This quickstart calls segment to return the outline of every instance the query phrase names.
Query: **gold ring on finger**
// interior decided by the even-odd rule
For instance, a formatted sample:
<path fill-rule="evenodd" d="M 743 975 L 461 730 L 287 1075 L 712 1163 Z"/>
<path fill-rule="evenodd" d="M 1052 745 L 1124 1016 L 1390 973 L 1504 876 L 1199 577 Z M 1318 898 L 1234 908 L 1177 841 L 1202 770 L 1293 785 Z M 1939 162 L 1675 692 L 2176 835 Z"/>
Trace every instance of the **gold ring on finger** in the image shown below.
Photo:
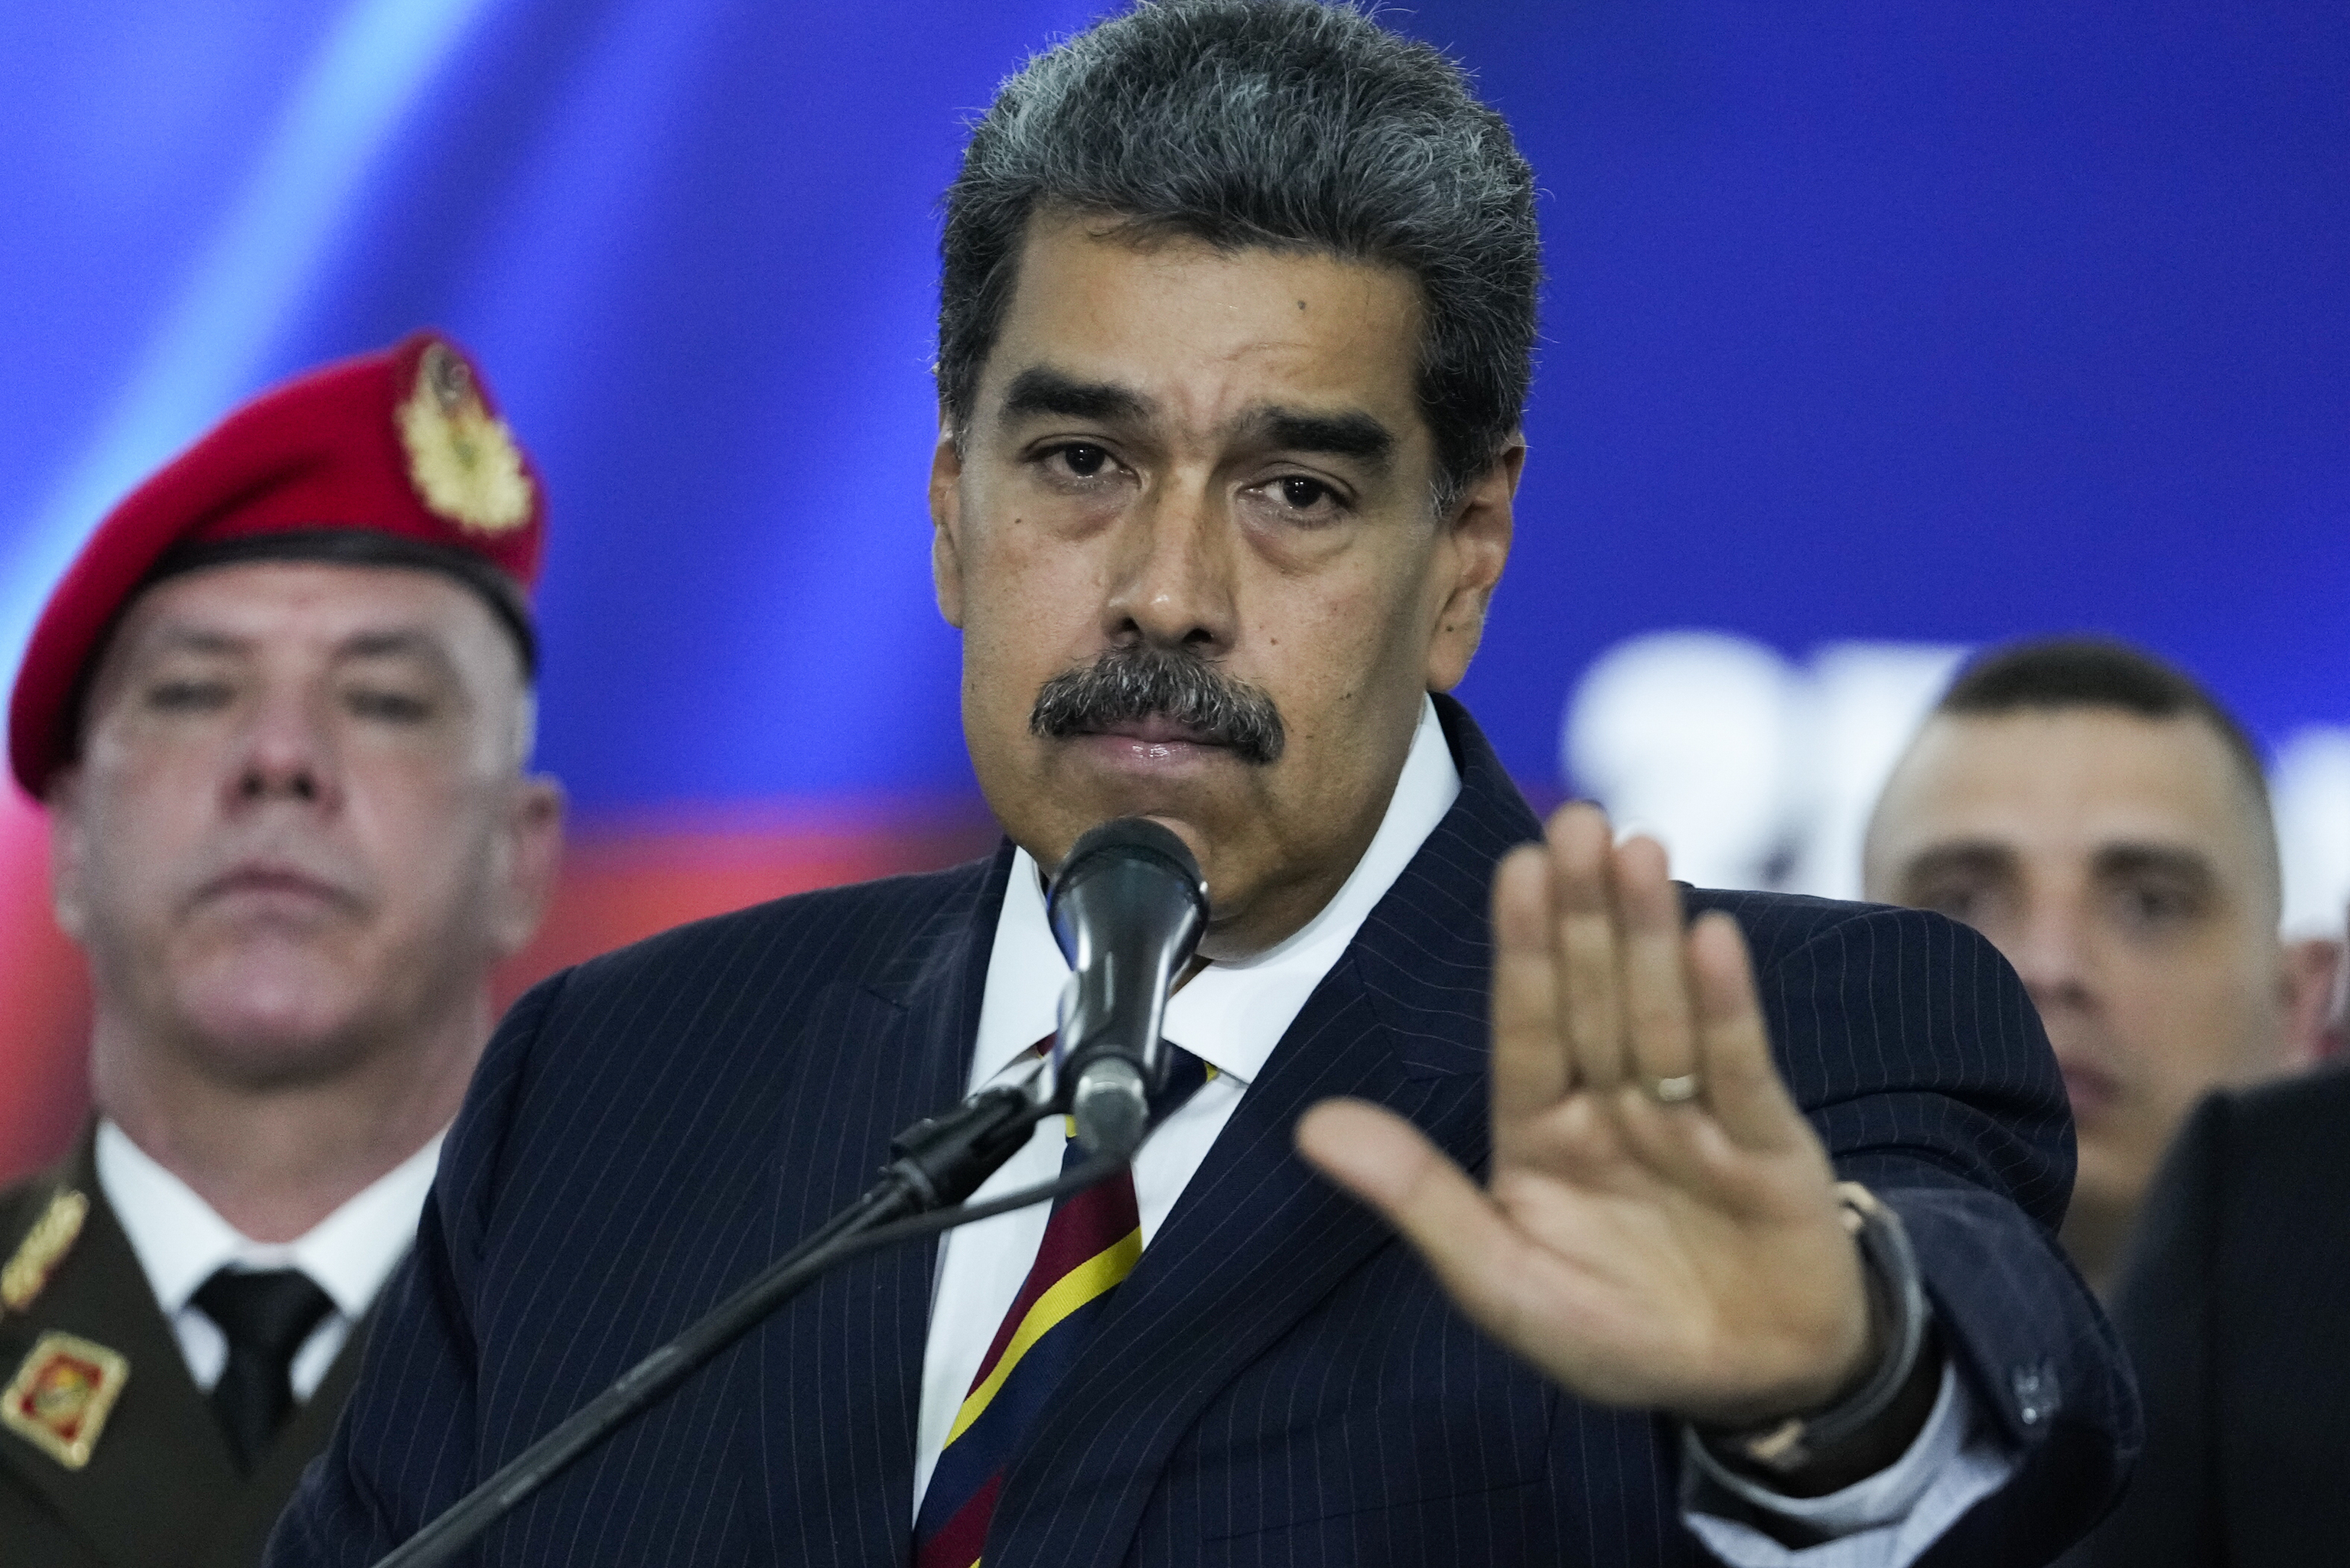
<path fill-rule="evenodd" d="M 1649 1088 L 1652 1097 L 1660 1104 L 1671 1105 L 1684 1103 L 1696 1098 L 1700 1089 L 1700 1077 L 1696 1073 L 1687 1075 L 1655 1078 L 1650 1081 Z"/>

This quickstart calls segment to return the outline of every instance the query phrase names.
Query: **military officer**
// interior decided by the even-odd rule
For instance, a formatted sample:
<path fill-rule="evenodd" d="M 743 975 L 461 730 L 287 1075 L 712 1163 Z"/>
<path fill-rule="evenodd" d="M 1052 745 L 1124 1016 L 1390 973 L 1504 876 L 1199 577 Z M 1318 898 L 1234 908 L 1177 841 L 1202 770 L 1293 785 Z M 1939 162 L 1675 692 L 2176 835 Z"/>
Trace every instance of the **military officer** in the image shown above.
<path fill-rule="evenodd" d="M 306 1461 L 322 1447 L 353 1378 L 373 1299 L 411 1241 L 440 1147 L 491 1027 L 490 971 L 535 930 L 558 855 L 562 799 L 553 781 L 529 774 L 536 645 L 527 597 L 543 548 L 543 489 L 465 353 L 425 332 L 389 350 L 316 370 L 247 404 L 142 484 L 103 520 L 43 610 L 14 687 L 8 742 L 15 777 L 47 807 L 56 916 L 88 956 L 92 992 L 92 1123 L 60 1166 L 0 1195 L 0 1559 L 64 1568 L 251 1564 Z"/>

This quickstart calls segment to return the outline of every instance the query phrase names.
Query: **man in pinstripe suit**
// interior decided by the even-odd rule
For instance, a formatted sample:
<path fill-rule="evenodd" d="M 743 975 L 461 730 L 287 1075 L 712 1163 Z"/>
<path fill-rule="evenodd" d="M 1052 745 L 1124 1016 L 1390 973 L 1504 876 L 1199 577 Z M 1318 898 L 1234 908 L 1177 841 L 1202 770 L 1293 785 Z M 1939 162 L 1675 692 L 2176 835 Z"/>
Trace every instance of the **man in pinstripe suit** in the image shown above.
<path fill-rule="evenodd" d="M 486 1563 L 2042 1563 L 2088 1524 L 2116 1490 L 2135 1407 L 2106 1323 L 2053 1246 L 2072 1161 L 2061 1082 L 2014 974 L 1979 940 L 1938 916 L 1745 895 L 1676 893 L 1654 843 L 1618 846 L 1587 806 L 1537 823 L 1449 690 L 1463 676 L 1509 547 L 1536 276 L 1531 173 L 1452 65 L 1349 12 L 1293 0 L 1177 0 L 1109 22 L 1030 63 L 978 127 L 949 202 L 932 505 L 939 602 L 963 636 L 965 733 L 1007 843 L 985 864 L 778 902 L 670 934 L 550 981 L 515 1010 L 488 1054 L 348 1418 L 273 1541 L 272 1564 L 369 1563 L 867 1185 L 892 1129 L 1027 1062 L 1065 972 L 1044 933 L 1040 877 L 1095 821 L 1147 813 L 1193 846 L 1214 897 L 1201 960 L 1170 1005 L 1167 1036 L 1212 1070 L 1135 1161 L 1124 1238 L 1051 1276 L 1064 1214 L 1016 1216 L 842 1268 L 526 1504 L 485 1540 Z M 1050 1344 L 1055 1380 L 1010 1426 L 988 1414 Z M 1061 1158 L 1051 1125 L 995 1180 L 1019 1186 Z M 1083 1342 L 1054 1336 L 1082 1302 Z"/>

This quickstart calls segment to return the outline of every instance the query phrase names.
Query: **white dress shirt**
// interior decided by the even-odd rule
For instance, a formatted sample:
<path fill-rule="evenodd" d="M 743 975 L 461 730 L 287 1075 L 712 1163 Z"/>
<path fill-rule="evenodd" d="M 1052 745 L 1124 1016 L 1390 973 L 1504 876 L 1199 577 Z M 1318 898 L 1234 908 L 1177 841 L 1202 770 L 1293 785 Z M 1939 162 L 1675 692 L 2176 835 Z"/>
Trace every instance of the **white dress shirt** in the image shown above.
<path fill-rule="evenodd" d="M 1169 1000 L 1163 1035 L 1217 1069 L 1216 1075 L 1150 1135 L 1131 1169 L 1146 1249 L 1239 1103 L 1311 994 L 1456 799 L 1461 784 L 1431 702 L 1428 702 L 1380 828 L 1347 881 L 1314 919 L 1274 949 L 1243 961 L 1209 963 Z M 1715 1552 L 1738 1568 L 1835 1563 L 1839 1568 L 1906 1568 L 1968 1508 L 2011 1476 L 2016 1465 L 1954 1374 L 1949 1371 L 1928 1428 L 1895 1466 L 1845 1490 L 1819 1499 L 1785 1499 L 1721 1471 L 1690 1441 L 1684 1489 L 1685 1516 Z M 1050 1213 L 1039 1204 L 945 1233 L 923 1366 L 914 1492 L 917 1510 L 971 1381 L 1040 1247 Z M 1026 1069 L 1022 1055 L 1055 1030 L 1058 1000 L 1069 971 L 1047 924 L 1041 875 L 1024 849 L 1016 853 L 992 949 L 968 1086 L 972 1092 Z M 976 1191 L 974 1202 L 1052 1179 L 1059 1171 L 1066 1136 L 1056 1117 L 1041 1124 L 1028 1144 Z M 1711 1485 L 1834 1539 L 1794 1552 L 1742 1521 L 1703 1512 Z"/>
<path fill-rule="evenodd" d="M 147 1154 L 110 1119 L 101 1121 L 96 1137 L 95 1161 L 99 1185 L 131 1245 L 197 1385 L 209 1392 L 223 1373 L 228 1353 L 225 1337 L 211 1317 L 191 1302 L 195 1292 L 221 1267 L 265 1270 L 300 1268 L 334 1303 L 298 1350 L 289 1368 L 293 1393 L 306 1402 L 323 1380 L 347 1339 L 412 1241 L 437 1166 L 442 1141 L 440 1135 L 294 1241 L 279 1244 L 259 1242 L 242 1235 L 186 1184 Z"/>

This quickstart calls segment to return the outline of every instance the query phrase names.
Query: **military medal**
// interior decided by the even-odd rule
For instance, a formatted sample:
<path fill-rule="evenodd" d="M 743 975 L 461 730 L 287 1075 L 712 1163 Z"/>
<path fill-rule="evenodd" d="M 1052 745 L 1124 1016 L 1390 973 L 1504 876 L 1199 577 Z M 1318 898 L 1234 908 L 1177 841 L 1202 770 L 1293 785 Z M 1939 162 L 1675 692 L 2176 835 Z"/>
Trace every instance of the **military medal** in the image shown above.
<path fill-rule="evenodd" d="M 51 1330 L 39 1337 L 0 1397 L 0 1422 L 71 1470 L 87 1466 L 95 1445 L 128 1377 L 130 1363 L 119 1353 L 77 1335 Z"/>

